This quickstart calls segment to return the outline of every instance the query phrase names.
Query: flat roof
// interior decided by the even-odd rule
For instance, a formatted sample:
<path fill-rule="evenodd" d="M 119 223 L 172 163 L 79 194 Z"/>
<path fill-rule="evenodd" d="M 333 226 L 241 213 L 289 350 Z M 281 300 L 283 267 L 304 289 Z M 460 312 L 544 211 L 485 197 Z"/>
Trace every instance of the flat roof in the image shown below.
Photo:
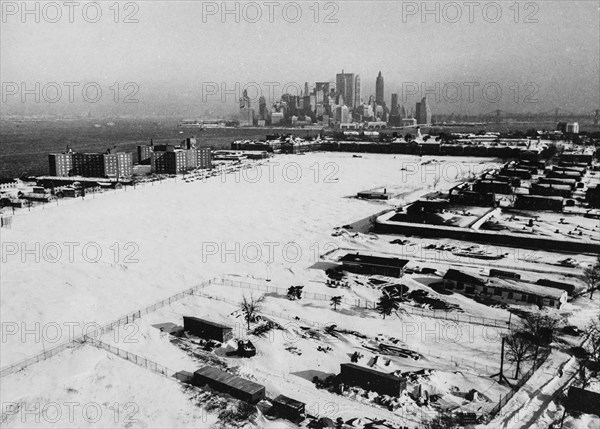
<path fill-rule="evenodd" d="M 233 375 L 210 366 L 206 366 L 194 372 L 194 375 L 202 376 L 244 392 L 251 394 L 257 393 L 263 390 L 264 386 L 246 379 Z"/>
<path fill-rule="evenodd" d="M 184 321 L 186 320 L 184 319 L 189 319 L 208 325 L 219 328 L 224 329 L 232 330 L 234 328 L 225 325 L 210 321 L 205 319 L 201 319 L 196 317 L 190 316 L 183 316 Z"/>
<path fill-rule="evenodd" d="M 479 276 L 465 273 L 461 271 L 450 268 L 446 273 L 442 279 L 445 279 L 469 283 L 473 283 L 478 284 L 485 285 L 485 279 Z"/>
<path fill-rule="evenodd" d="M 511 279 L 494 277 L 484 278 L 477 275 L 469 274 L 453 269 L 449 269 L 443 278 L 462 282 L 475 284 L 487 287 L 492 287 L 540 296 L 550 297 L 558 300 L 566 292 L 563 290 L 537 284 L 529 283 Z"/>
<path fill-rule="evenodd" d="M 341 368 L 346 367 L 358 370 L 365 373 L 395 381 L 396 382 L 403 379 L 394 375 L 387 373 L 371 369 L 366 367 L 351 363 L 344 363 L 339 366 L 343 367 Z"/>
<path fill-rule="evenodd" d="M 273 403 L 278 403 L 297 409 L 299 409 L 305 406 L 305 405 L 306 404 L 291 398 L 284 395 L 278 395 L 273 401 Z"/>
<path fill-rule="evenodd" d="M 339 259 L 340 262 L 349 262 L 360 263 L 368 265 L 373 265 L 390 267 L 391 266 L 395 267 L 400 268 L 404 267 L 410 261 L 397 258 L 391 258 L 376 256 L 368 255 L 364 255 L 356 253 L 354 254 L 348 253 Z"/>

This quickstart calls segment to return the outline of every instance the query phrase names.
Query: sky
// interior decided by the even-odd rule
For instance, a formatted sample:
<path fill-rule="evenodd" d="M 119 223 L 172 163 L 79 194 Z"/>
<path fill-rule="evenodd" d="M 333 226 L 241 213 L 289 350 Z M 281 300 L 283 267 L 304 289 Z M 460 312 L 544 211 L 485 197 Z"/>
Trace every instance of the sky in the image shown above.
<path fill-rule="evenodd" d="M 317 81 L 332 81 L 341 70 L 360 74 L 364 101 L 375 92 L 375 78 L 380 70 L 385 78 L 385 99 L 398 92 L 401 103 L 410 108 L 425 94 L 435 113 L 484 113 L 498 109 L 513 112 L 543 112 L 557 108 L 576 113 L 590 112 L 600 106 L 600 1 L 472 2 L 349 1 L 204 2 L 200 1 L 71 2 L 26 2 L 2 1 L 2 21 L 0 25 L 0 67 L 3 113 L 54 112 L 70 113 L 87 109 L 134 115 L 159 114 L 193 117 L 209 113 L 236 112 L 238 97 L 246 84 L 253 102 L 262 94 L 270 101 L 279 97 L 284 86 L 290 94 Z"/>

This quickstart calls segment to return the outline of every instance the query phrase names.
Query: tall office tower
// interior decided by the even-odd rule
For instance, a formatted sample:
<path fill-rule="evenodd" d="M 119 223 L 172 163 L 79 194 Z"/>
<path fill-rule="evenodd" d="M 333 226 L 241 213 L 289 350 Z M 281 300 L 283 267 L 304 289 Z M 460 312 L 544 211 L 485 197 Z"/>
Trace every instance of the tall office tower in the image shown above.
<path fill-rule="evenodd" d="M 239 100 L 239 105 L 240 109 L 245 108 L 250 108 L 250 99 L 247 93 L 247 92 L 246 88 L 243 92 L 242 96 Z"/>
<path fill-rule="evenodd" d="M 266 104 L 266 100 L 264 96 L 260 96 L 259 101 L 259 119 L 262 120 L 267 120 L 268 113 L 267 110 Z"/>
<path fill-rule="evenodd" d="M 303 95 L 306 96 L 310 95 L 309 94 L 309 89 L 308 82 L 305 82 L 304 93 Z"/>
<path fill-rule="evenodd" d="M 376 82 L 376 103 L 379 105 L 384 105 L 384 80 L 381 71 L 380 71 L 377 77 Z"/>
<path fill-rule="evenodd" d="M 359 105 L 360 107 L 361 101 L 361 79 L 359 74 L 358 73 L 355 77 L 354 87 L 353 102 L 352 108 L 358 108 Z"/>
<path fill-rule="evenodd" d="M 416 103 L 416 114 L 417 124 L 431 124 L 431 111 L 427 103 L 426 97 L 423 97 L 421 101 Z"/>
<path fill-rule="evenodd" d="M 245 126 L 252 126 L 254 121 L 254 110 L 250 108 L 250 99 L 247 93 L 247 90 L 244 90 L 241 98 L 240 99 L 240 110 L 239 114 L 240 118 L 240 125 Z"/>
<path fill-rule="evenodd" d="M 398 94 L 392 94 L 391 99 L 391 110 L 389 116 L 388 121 L 391 126 L 400 126 L 401 124 L 401 118 L 402 120 L 401 114 L 398 103 Z"/>
<path fill-rule="evenodd" d="M 356 86 L 355 75 L 352 73 L 345 73 L 342 69 L 342 73 L 336 75 L 336 89 L 338 94 L 342 95 L 345 105 L 351 108 L 354 107 L 354 98 L 356 90 Z M 358 85 L 360 91 L 360 78 Z"/>

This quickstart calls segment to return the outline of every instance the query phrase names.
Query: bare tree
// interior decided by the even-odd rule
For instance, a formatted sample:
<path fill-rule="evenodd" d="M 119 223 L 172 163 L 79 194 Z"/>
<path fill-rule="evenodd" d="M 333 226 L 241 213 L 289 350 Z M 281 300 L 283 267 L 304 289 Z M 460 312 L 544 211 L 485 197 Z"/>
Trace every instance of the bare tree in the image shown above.
<path fill-rule="evenodd" d="M 448 411 L 440 411 L 437 416 L 430 420 L 421 423 L 424 429 L 453 429 L 459 427 L 456 418 Z"/>
<path fill-rule="evenodd" d="M 539 352 L 539 348 L 548 346 L 553 342 L 560 323 L 558 318 L 547 315 L 532 313 L 525 318 L 523 322 L 523 334 L 527 336 L 529 340 L 535 346 L 534 357 L 533 356 L 534 365 L 537 360 Z"/>
<path fill-rule="evenodd" d="M 240 304 L 240 308 L 242 312 L 247 323 L 247 328 L 250 329 L 250 323 L 256 321 L 259 313 L 261 310 L 262 304 L 266 298 L 263 296 L 256 298 L 251 294 L 249 298 L 245 296 Z"/>
<path fill-rule="evenodd" d="M 593 266 L 585 268 L 583 272 L 583 276 L 582 277 L 587 287 L 590 294 L 589 298 L 591 299 L 593 298 L 593 294 L 596 289 L 600 288 L 600 256 L 597 262 Z"/>
<path fill-rule="evenodd" d="M 531 341 L 527 333 L 517 330 L 512 332 L 505 337 L 507 347 L 507 356 L 509 361 L 516 364 L 514 379 L 518 379 L 519 377 L 520 369 L 523 362 L 531 360 L 534 356 L 535 345 Z"/>
<path fill-rule="evenodd" d="M 585 331 L 586 335 L 585 348 L 586 355 L 584 359 L 579 359 L 579 377 L 583 388 L 587 387 L 591 379 L 597 378 L 600 374 L 600 312 L 590 324 Z"/>

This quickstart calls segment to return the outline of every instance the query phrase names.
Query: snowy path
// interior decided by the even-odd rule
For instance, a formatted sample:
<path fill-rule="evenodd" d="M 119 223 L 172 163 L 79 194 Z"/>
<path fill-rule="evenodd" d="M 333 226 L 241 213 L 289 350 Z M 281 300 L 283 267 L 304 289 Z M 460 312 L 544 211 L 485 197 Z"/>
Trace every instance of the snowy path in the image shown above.
<path fill-rule="evenodd" d="M 553 350 L 546 361 L 519 390 L 508 402 L 496 417 L 485 427 L 514 429 L 519 428 L 533 428 L 537 427 L 544 428 L 548 427 L 548 420 L 541 418 L 553 400 L 555 393 L 567 387 L 572 382 L 577 370 L 576 360 L 563 352 Z M 558 375 L 562 368 L 562 377 Z"/>

